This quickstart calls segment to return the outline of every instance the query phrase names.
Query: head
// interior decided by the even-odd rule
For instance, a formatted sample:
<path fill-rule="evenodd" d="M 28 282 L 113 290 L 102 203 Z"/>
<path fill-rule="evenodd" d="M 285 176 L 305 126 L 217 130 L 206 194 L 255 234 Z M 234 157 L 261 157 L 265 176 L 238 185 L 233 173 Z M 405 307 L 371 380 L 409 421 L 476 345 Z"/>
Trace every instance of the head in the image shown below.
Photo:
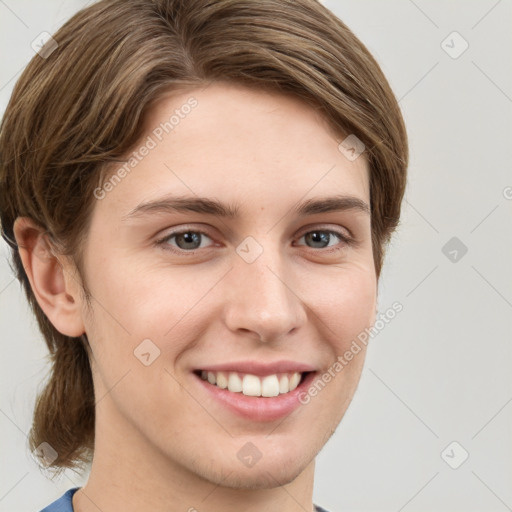
<path fill-rule="evenodd" d="M 271 486 L 267 469 L 281 482 L 294 477 L 308 465 L 340 423 L 356 389 L 364 361 L 364 350 L 313 399 L 279 419 L 250 421 L 216 402 L 193 399 L 202 396 L 201 368 L 241 361 L 273 362 L 284 359 L 309 365 L 320 378 L 375 319 L 377 288 L 387 244 L 399 221 L 408 161 L 407 136 L 398 104 L 378 64 L 351 31 L 321 4 L 313 0 L 185 1 L 103 0 L 79 12 L 52 36 L 58 45 L 46 58 L 36 55 L 18 80 L 4 116 L 0 134 L 0 218 L 4 237 L 12 243 L 12 262 L 51 354 L 51 374 L 35 406 L 30 448 L 46 442 L 55 450 L 54 468 L 76 467 L 91 461 L 99 428 L 115 422 L 123 435 L 136 439 L 158 460 L 169 460 L 213 482 L 226 481 L 233 486 Z M 250 441 L 262 455 L 259 472 L 242 468 L 237 452 Z M 343 196 L 342 207 L 332 208 L 334 201 L 313 202 Z"/>

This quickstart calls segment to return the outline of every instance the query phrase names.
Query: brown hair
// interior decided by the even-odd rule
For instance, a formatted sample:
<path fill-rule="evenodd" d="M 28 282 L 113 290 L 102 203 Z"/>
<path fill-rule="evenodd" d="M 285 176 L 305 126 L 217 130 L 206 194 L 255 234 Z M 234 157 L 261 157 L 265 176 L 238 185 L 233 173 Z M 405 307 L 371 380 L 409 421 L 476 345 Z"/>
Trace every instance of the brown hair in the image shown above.
<path fill-rule="evenodd" d="M 342 137 L 353 134 L 364 143 L 370 171 L 372 243 L 377 279 L 381 271 L 385 247 L 398 223 L 406 181 L 408 150 L 406 130 L 397 101 L 377 62 L 357 37 L 331 12 L 315 0 L 103 0 L 78 12 L 52 36 L 58 45 L 53 51 L 34 56 L 15 85 L 0 128 L 0 220 L 4 236 L 12 246 L 12 258 L 17 279 L 21 282 L 49 349 L 52 364 L 50 378 L 37 398 L 29 441 L 31 451 L 45 441 L 58 453 L 52 468 L 75 468 L 91 462 L 94 448 L 95 403 L 86 337 L 72 338 L 57 331 L 37 304 L 14 241 L 13 224 L 18 216 L 31 218 L 45 230 L 61 254 L 70 256 L 82 280 L 84 297 L 90 299 L 81 258 L 95 201 L 94 189 L 101 183 L 108 165 L 120 160 L 140 140 L 147 111 L 154 102 L 173 89 L 202 85 L 219 80 L 291 94 L 320 110 L 333 128 Z"/>

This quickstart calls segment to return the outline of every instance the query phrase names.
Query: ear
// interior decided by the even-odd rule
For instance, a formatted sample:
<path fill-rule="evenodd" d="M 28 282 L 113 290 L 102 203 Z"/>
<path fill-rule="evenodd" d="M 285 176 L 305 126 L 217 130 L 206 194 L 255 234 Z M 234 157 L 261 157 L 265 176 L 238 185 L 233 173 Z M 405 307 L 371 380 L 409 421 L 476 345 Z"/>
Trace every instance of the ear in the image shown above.
<path fill-rule="evenodd" d="M 56 329 L 64 335 L 75 337 L 81 336 L 85 331 L 81 313 L 81 306 L 80 283 L 74 272 L 74 268 L 66 258 L 62 257 L 63 264 L 55 255 L 44 229 L 37 225 L 29 217 L 17 217 L 13 228 L 23 266 L 38 304 Z"/>

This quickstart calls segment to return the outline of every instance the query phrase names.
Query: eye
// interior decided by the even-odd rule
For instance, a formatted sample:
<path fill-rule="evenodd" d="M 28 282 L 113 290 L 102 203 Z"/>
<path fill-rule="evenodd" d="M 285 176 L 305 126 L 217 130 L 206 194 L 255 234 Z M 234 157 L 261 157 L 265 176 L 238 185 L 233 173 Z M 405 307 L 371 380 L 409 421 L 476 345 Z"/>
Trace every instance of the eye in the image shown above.
<path fill-rule="evenodd" d="M 299 240 L 304 239 L 308 243 L 313 244 L 312 249 L 324 249 L 329 247 L 333 247 L 335 248 L 325 252 L 334 252 L 343 249 L 352 244 L 352 239 L 341 232 L 332 230 L 317 229 L 307 232 L 300 237 Z M 336 243 L 336 239 L 342 243 Z M 332 240 L 334 244 L 329 245 Z M 339 244 L 339 248 L 335 246 Z"/>
<path fill-rule="evenodd" d="M 164 246 L 164 249 L 176 251 L 192 252 L 198 249 L 205 248 L 201 243 L 204 237 L 211 239 L 205 232 L 197 230 L 188 229 L 188 230 L 177 231 L 166 235 L 164 238 L 157 240 L 156 244 L 160 246 Z M 173 239 L 175 239 L 176 245 L 168 244 Z"/>
<path fill-rule="evenodd" d="M 158 246 L 162 246 L 163 249 L 179 253 L 193 253 L 197 250 L 206 248 L 210 246 L 201 243 L 206 239 L 212 240 L 206 232 L 200 230 L 186 229 L 169 233 L 164 237 L 154 242 Z M 324 250 L 329 253 L 342 250 L 355 243 L 350 237 L 339 231 L 323 229 L 315 229 L 304 233 L 298 240 L 304 240 L 307 244 L 311 244 L 309 247 L 313 249 Z"/>

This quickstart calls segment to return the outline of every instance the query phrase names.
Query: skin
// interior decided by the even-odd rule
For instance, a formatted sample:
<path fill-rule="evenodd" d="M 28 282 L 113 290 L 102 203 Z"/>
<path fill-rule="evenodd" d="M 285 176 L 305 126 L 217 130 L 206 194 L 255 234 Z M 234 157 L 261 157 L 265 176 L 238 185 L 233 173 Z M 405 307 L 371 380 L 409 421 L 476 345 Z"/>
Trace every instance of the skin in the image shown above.
<path fill-rule="evenodd" d="M 85 251 L 85 276 L 93 298 L 91 311 L 83 300 L 76 271 L 68 259 L 50 253 L 44 236 L 28 218 L 18 218 L 14 229 L 25 269 L 41 308 L 59 331 L 72 337 L 86 333 L 92 349 L 92 365 L 96 399 L 96 448 L 89 481 L 73 498 L 75 512 L 123 510 L 127 512 L 205 510 L 209 512 L 254 511 L 313 511 L 314 459 L 339 424 L 357 388 L 366 354 L 364 349 L 316 396 L 285 418 L 270 422 L 254 422 L 237 416 L 208 397 L 191 372 L 202 365 L 244 360 L 273 361 L 287 359 L 312 364 L 321 374 L 329 368 L 359 334 L 375 322 L 377 286 L 371 243 L 370 216 L 356 209 L 297 217 L 292 210 L 296 203 L 337 193 L 354 196 L 370 204 L 368 166 L 364 155 L 351 162 L 337 149 L 340 140 L 315 109 L 292 97 L 219 82 L 207 87 L 172 93 L 156 104 L 147 117 L 147 135 L 193 95 L 199 103 L 105 198 L 96 201 Z M 153 214 L 123 222 L 122 217 L 142 202 L 168 194 L 204 196 L 240 205 L 239 218 L 226 220 L 210 214 L 183 212 Z M 189 245 L 175 237 L 158 246 L 154 241 L 183 228 L 206 230 L 194 255 L 187 254 Z M 333 234 L 323 245 L 302 236 L 315 230 L 350 231 L 358 243 L 350 247 Z M 250 265 L 234 250 L 249 235 L 261 245 L 263 253 Z M 150 366 L 144 366 L 133 352 L 147 337 L 162 351 Z M 238 450 L 251 441 L 263 455 L 253 467 L 246 467 L 237 457 Z M 335 246 L 343 249 L 334 254 L 327 251 Z"/>

